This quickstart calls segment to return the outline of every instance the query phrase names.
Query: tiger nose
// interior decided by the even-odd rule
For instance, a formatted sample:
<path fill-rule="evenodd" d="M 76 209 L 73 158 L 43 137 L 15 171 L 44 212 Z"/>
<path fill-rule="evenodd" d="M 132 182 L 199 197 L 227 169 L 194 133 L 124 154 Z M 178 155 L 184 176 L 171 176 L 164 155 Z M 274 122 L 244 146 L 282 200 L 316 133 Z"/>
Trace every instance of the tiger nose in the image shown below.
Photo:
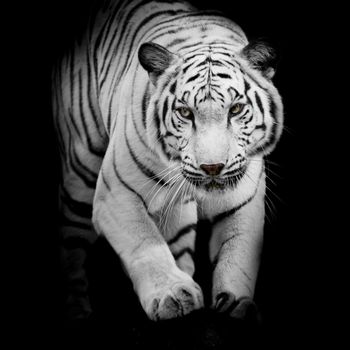
<path fill-rule="evenodd" d="M 215 176 L 219 174 L 224 167 L 224 164 L 222 163 L 219 163 L 215 164 L 201 164 L 200 167 L 205 173 L 211 176 Z"/>

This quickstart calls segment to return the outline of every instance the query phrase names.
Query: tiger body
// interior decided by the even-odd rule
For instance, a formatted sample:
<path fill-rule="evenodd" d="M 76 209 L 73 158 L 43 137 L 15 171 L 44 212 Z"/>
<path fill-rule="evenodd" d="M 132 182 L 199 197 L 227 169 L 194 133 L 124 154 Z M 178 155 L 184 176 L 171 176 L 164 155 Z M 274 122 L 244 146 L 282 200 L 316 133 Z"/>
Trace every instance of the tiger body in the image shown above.
<path fill-rule="evenodd" d="M 195 10 L 189 3 L 136 1 L 106 1 L 91 22 L 85 35 L 60 62 L 55 69 L 53 83 L 53 100 L 55 121 L 62 159 L 62 182 L 60 188 L 62 223 L 63 254 L 71 283 L 82 280 L 80 293 L 70 292 L 68 303 L 73 310 L 71 317 L 84 317 L 91 312 L 87 297 L 80 298 L 88 288 L 84 268 L 85 252 L 76 242 L 94 242 L 99 234 L 105 236 L 120 258 L 147 315 L 153 320 L 177 317 L 204 306 L 201 287 L 192 279 L 195 269 L 193 257 L 198 219 L 208 219 L 213 226 L 209 246 L 209 257 L 213 264 L 212 306 L 221 311 L 228 310 L 234 302 L 253 297 L 263 236 L 265 183 L 264 156 L 272 150 L 281 134 L 282 122 L 282 102 L 267 72 L 253 66 L 264 52 L 258 52 L 255 62 L 247 49 L 249 43 L 243 31 L 230 20 L 215 12 Z M 240 115 L 230 114 L 230 108 L 238 102 L 241 109 Z"/>

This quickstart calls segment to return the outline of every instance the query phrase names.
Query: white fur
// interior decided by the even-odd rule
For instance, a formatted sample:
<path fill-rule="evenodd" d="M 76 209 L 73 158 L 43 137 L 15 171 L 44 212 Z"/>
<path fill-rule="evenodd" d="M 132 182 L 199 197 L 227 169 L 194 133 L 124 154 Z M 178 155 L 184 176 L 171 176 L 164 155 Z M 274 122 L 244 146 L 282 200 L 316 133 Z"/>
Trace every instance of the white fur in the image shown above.
<path fill-rule="evenodd" d="M 174 257 L 184 249 L 194 249 L 195 231 L 190 230 L 171 245 L 166 244 L 182 229 L 195 224 L 201 217 L 214 222 L 213 235 L 210 241 L 210 258 L 217 263 L 213 277 L 213 307 L 219 294 L 226 292 L 233 299 L 246 296 L 253 297 L 263 232 L 265 183 L 263 157 L 275 147 L 273 143 L 265 151 L 251 156 L 240 135 L 242 123 L 233 117 L 228 123 L 228 112 L 239 96 L 228 92 L 228 84 L 233 84 L 240 95 L 244 95 L 245 87 L 238 65 L 248 72 L 251 86 L 250 96 L 244 96 L 243 103 L 248 104 L 248 97 L 253 101 L 255 92 L 259 94 L 265 113 L 263 117 L 255 105 L 247 107 L 252 115 L 252 130 L 265 119 L 267 130 L 265 134 L 257 132 L 251 136 L 252 144 L 264 143 L 275 122 L 269 112 L 269 98 L 275 101 L 278 119 L 277 140 L 281 134 L 282 105 L 277 91 L 271 82 L 249 65 L 239 54 L 248 41 L 241 29 L 231 21 L 220 18 L 225 27 L 213 22 L 204 28 L 209 19 L 203 19 L 202 25 L 193 27 L 188 18 L 180 16 L 175 28 L 190 28 L 175 35 L 170 30 L 162 28 L 162 21 L 169 19 L 155 17 L 130 41 L 130 36 L 122 36 L 118 24 L 124 25 L 125 14 L 110 28 L 117 33 L 95 47 L 98 32 L 106 19 L 106 13 L 101 13 L 96 20 L 91 42 L 87 43 L 91 54 L 96 52 L 95 95 L 90 97 L 98 115 L 97 128 L 93 129 L 90 114 L 89 128 L 91 141 L 106 151 L 102 160 L 89 152 L 87 142 L 78 138 L 68 112 L 72 110 L 80 116 L 76 100 L 71 101 L 69 94 L 63 93 L 60 115 L 65 121 L 60 128 L 66 132 L 64 143 L 67 154 L 73 148 L 86 166 L 99 171 L 94 197 L 92 222 L 98 234 L 103 234 L 120 257 L 148 316 L 153 320 L 176 317 L 203 306 L 202 292 L 192 278 L 195 268 L 191 256 L 188 252 L 175 261 Z M 159 138 L 156 113 L 161 114 L 160 109 L 167 97 L 163 93 L 163 86 L 182 66 L 191 54 L 190 49 L 182 49 L 183 44 L 174 44 L 171 51 L 178 57 L 160 77 L 147 73 L 138 62 L 137 51 L 143 42 L 151 41 L 164 46 L 184 37 L 188 43 L 196 44 L 197 51 L 205 58 L 223 60 L 219 45 L 232 54 L 237 69 L 209 67 L 203 78 L 215 83 L 215 75 L 229 73 L 233 75 L 231 82 L 217 81 L 225 100 L 222 104 L 208 100 L 197 105 L 192 92 L 186 105 L 193 110 L 196 125 L 176 119 L 176 112 L 169 107 L 166 116 L 159 116 L 161 138 L 172 125 L 171 120 L 179 125 L 178 138 L 170 137 L 162 147 Z M 222 163 L 226 165 L 242 160 L 247 166 L 246 172 L 236 186 L 208 191 L 201 187 L 194 187 L 182 175 L 186 158 L 199 173 L 201 164 Z M 127 24 L 132 34 L 143 19 L 158 10 L 194 10 L 186 3 L 168 4 L 151 2 L 138 8 Z M 77 199 L 91 201 L 93 193 L 87 190 L 79 177 L 67 165 L 64 170 L 65 184 Z M 86 78 L 88 64 L 95 67 L 93 56 L 83 59 L 84 45 L 76 59 L 75 76 L 80 72 Z M 177 98 L 189 87 L 186 82 L 192 73 L 190 68 L 187 74 L 178 75 Z M 143 124 L 143 96 L 148 84 L 150 92 L 145 128 Z M 140 162 L 158 176 L 159 181 L 150 179 L 136 162 Z M 215 219 L 219 214 L 238 208 L 235 213 L 215 224 Z M 126 14 L 139 0 L 129 3 L 125 2 L 122 7 Z M 63 91 L 69 80 L 69 72 L 65 71 L 61 84 Z M 118 49 L 124 45 L 131 52 L 130 56 Z M 208 92 L 209 86 L 197 95 L 204 98 Z M 165 156 L 164 147 L 173 159 Z M 112 0 L 110 11 L 117 5 Z M 70 65 L 69 58 L 64 67 Z M 69 125 L 73 133 L 68 133 Z"/>

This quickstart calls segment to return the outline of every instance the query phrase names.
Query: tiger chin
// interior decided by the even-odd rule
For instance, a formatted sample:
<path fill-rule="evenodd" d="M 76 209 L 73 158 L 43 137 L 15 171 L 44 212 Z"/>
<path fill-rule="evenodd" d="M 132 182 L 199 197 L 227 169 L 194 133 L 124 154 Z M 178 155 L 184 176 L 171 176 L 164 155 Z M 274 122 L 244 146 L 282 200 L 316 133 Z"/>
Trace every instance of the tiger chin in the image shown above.
<path fill-rule="evenodd" d="M 275 147 L 281 135 L 283 120 L 283 108 L 280 96 L 272 81 L 276 59 L 274 51 L 263 42 L 249 42 L 241 28 L 218 12 L 198 11 L 186 2 L 165 3 L 132 1 L 109 1 L 91 23 L 85 40 L 81 40 L 70 53 L 63 57 L 54 74 L 53 102 L 55 120 L 62 158 L 62 178 L 60 190 L 62 222 L 63 262 L 68 273 L 67 282 L 73 284 L 80 278 L 86 283 L 84 243 L 93 244 L 99 235 L 104 235 L 121 260 L 144 310 L 150 320 L 163 320 L 183 316 L 205 306 L 241 318 L 253 301 L 263 237 L 265 185 L 264 159 Z M 212 279 L 211 304 L 204 305 L 202 289 L 193 279 L 195 268 L 194 259 L 197 222 L 202 219 L 210 220 L 212 232 L 209 242 L 209 257 L 214 269 L 207 276 Z M 92 311 L 87 297 L 72 293 L 67 296 L 68 304 L 78 310 L 72 317 L 86 317 Z"/>

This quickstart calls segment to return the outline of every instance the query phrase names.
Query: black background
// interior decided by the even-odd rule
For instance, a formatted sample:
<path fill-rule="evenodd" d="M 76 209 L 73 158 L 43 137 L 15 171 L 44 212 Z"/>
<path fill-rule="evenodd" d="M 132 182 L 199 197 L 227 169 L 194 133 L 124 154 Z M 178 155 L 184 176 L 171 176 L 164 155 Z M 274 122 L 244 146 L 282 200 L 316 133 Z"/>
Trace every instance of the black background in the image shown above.
<path fill-rule="evenodd" d="M 344 231 L 339 222 L 341 203 L 333 194 L 339 194 L 337 187 L 342 178 L 333 175 L 336 169 L 335 150 L 341 148 L 339 136 L 334 136 L 335 128 L 340 126 L 333 116 L 340 86 L 331 79 L 339 73 L 339 67 L 343 62 L 331 58 L 339 49 L 335 43 L 336 30 L 329 29 L 337 23 L 341 11 L 336 8 L 306 7 L 301 4 L 280 2 L 279 4 L 241 2 L 237 3 L 221 1 L 209 2 L 195 1 L 199 7 L 218 8 L 239 24 L 250 38 L 266 37 L 279 50 L 280 61 L 274 81 L 282 96 L 285 108 L 285 130 L 277 149 L 269 158 L 273 162 L 268 173 L 275 184 L 270 181 L 269 185 L 276 195 L 269 195 L 274 205 L 274 215 L 269 213 L 266 228 L 264 253 L 257 293 L 257 300 L 264 316 L 268 337 L 282 349 L 291 344 L 321 344 L 327 340 L 336 341 L 336 337 L 329 337 L 331 328 L 338 319 L 336 313 L 342 309 L 344 279 L 338 279 L 338 239 Z M 57 187 L 59 175 L 59 166 L 50 106 L 50 73 L 52 62 L 72 40 L 87 11 L 87 1 L 56 0 L 35 5 L 20 6 L 10 14 L 14 17 L 9 28 L 10 42 L 6 48 L 13 52 L 11 82 L 7 87 L 10 97 L 4 103 L 11 106 L 12 113 L 6 113 L 13 125 L 8 135 L 10 160 L 5 171 L 15 183 L 5 220 L 11 224 L 7 235 L 14 239 L 8 250 L 10 254 L 9 266 L 13 280 L 7 287 L 14 298 L 11 322 L 17 330 L 19 326 L 28 331 L 28 336 L 38 342 L 48 337 L 48 344 L 53 344 L 61 338 L 62 331 L 58 323 L 60 311 L 60 282 L 58 276 L 56 223 L 57 219 Z M 3 66 L 5 74 L 10 66 Z"/>

